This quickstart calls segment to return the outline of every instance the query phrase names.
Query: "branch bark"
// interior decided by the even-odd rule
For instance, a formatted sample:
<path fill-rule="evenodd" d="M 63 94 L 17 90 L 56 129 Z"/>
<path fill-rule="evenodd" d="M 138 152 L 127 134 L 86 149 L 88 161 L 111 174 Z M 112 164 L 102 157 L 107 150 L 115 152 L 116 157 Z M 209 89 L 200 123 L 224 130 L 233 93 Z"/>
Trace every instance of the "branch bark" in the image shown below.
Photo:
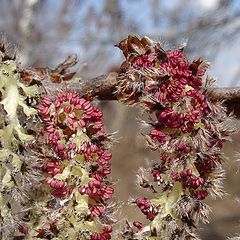
<path fill-rule="evenodd" d="M 85 80 L 79 83 L 73 83 L 69 84 L 68 89 L 73 90 L 77 92 L 81 95 L 87 95 L 89 96 L 98 98 L 100 100 L 117 100 L 116 95 L 113 93 L 116 91 L 117 79 L 116 80 L 117 74 L 118 73 L 112 72 L 110 74 L 106 75 L 102 75 L 92 79 Z M 234 88 L 213 88 L 208 91 L 208 99 L 212 101 L 219 101 L 223 100 L 227 102 L 236 103 L 240 104 L 240 87 L 236 87 Z"/>
<path fill-rule="evenodd" d="M 112 72 L 105 75 L 98 76 L 98 77 L 86 80 L 82 80 L 78 83 L 71 83 L 64 80 L 61 85 L 65 85 L 68 90 L 74 91 L 84 97 L 91 98 L 96 98 L 100 100 L 117 100 L 116 92 L 117 80 L 117 72 Z M 238 117 L 240 117 L 240 86 L 235 88 L 213 88 L 208 90 L 207 98 L 211 101 L 223 101 L 229 112 L 233 112 Z M 51 93 L 55 92 L 57 88 L 60 88 L 59 84 L 54 83 L 50 81 L 42 81 L 42 82 L 47 91 Z"/>

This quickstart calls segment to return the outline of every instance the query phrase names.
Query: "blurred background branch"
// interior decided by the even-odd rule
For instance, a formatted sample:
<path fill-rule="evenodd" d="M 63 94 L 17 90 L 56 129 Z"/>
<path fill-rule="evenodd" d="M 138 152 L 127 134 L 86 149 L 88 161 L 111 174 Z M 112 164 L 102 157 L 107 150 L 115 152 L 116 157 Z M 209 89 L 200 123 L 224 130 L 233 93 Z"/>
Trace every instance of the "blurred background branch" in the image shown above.
<path fill-rule="evenodd" d="M 186 49 L 188 55 L 193 58 L 199 56 L 206 58 L 212 63 L 212 73 L 217 77 L 220 85 L 225 86 L 237 85 L 240 73 L 239 67 L 240 57 L 240 50 L 238 42 L 240 38 L 240 4 L 238 0 L 135 0 L 126 0 L 122 1 L 116 0 L 40 0 L 0 0 L 0 30 L 7 39 L 17 47 L 19 58 L 24 66 L 54 66 L 66 56 L 73 53 L 78 55 L 82 63 L 86 63 L 81 73 L 82 77 L 93 77 L 114 70 L 121 60 L 120 52 L 112 47 L 128 35 L 146 35 L 162 42 L 163 46 L 175 47 L 188 41 L 188 45 Z"/>

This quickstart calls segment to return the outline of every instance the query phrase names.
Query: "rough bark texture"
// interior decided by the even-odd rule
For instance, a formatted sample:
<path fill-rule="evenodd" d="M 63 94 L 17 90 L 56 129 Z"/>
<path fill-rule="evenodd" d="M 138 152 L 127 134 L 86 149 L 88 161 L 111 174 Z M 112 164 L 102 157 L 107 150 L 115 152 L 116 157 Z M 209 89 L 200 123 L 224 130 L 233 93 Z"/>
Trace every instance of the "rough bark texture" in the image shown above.
<path fill-rule="evenodd" d="M 114 93 L 116 89 L 117 79 L 116 80 L 117 74 L 118 73 L 112 72 L 111 73 L 103 75 L 90 79 L 81 81 L 78 83 L 68 83 L 68 89 L 71 89 L 77 92 L 82 95 L 85 95 L 91 97 L 95 97 L 99 99 L 100 100 L 117 100 L 116 96 Z M 227 102 L 232 103 L 236 103 L 240 104 L 240 87 L 235 87 L 237 88 L 213 88 L 209 90 L 208 91 L 208 99 L 212 100 L 213 101 L 224 100 Z M 43 82 L 43 84 L 50 92 L 55 90 L 51 88 L 53 83 L 50 83 L 46 81 L 47 82 Z"/>
<path fill-rule="evenodd" d="M 78 83 L 67 83 L 67 89 L 76 91 L 79 94 L 88 98 L 96 98 L 100 100 L 118 100 L 115 94 L 117 81 L 116 77 L 118 73 L 112 72 L 111 73 L 99 76 L 95 78 L 86 80 L 82 80 Z M 208 90 L 207 98 L 212 101 L 217 101 L 222 100 L 228 109 L 229 112 L 233 112 L 238 117 L 240 117 L 240 87 L 234 88 L 215 88 Z M 50 81 L 42 81 L 44 87 L 51 93 L 55 92 L 57 88 L 61 88 L 59 85 Z M 65 83 L 62 82 L 63 86 Z"/>

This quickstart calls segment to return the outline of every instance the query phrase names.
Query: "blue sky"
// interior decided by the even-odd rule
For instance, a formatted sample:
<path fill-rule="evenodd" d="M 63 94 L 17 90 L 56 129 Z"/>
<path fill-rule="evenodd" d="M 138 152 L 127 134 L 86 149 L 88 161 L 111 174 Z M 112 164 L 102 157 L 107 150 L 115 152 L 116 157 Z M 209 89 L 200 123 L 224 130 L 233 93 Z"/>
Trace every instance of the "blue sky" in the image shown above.
<path fill-rule="evenodd" d="M 210 75 L 218 79 L 219 85 L 224 86 L 240 85 L 240 80 L 236 81 L 236 76 L 240 77 L 240 45 L 239 47 L 240 39 L 239 35 L 230 41 L 232 42 L 223 44 L 220 49 L 219 49 L 213 54 L 214 56 L 207 60 L 211 61 L 211 68 L 209 72 Z M 151 35 L 153 34 L 159 36 L 159 39 L 164 38 L 165 32 L 171 30 L 172 25 L 169 25 L 167 17 L 160 18 L 160 24 L 155 25 L 151 19 L 151 7 L 149 7 L 150 0 L 119 0 L 119 2 L 122 6 L 125 20 L 134 20 L 139 27 L 140 33 L 142 35 Z M 188 19 L 193 20 L 200 16 L 205 16 L 207 12 L 213 10 L 215 5 L 220 0 L 189 0 L 184 9 L 182 16 L 182 25 L 184 28 L 184 20 L 187 24 Z M 169 12 L 178 6 L 180 6 L 184 2 L 181 0 L 160 0 L 159 14 Z M 84 8 L 87 10 L 90 5 L 94 5 L 99 13 L 104 5 L 105 0 L 89 0 L 84 2 Z M 84 54 L 85 50 L 80 48 L 79 49 L 78 41 L 75 37 L 73 32 L 71 44 L 66 47 L 66 51 L 78 49 L 78 55 L 80 52 L 80 59 Z M 119 62 L 121 61 L 119 51 L 111 45 L 109 47 L 113 61 Z M 240 11 L 240 0 L 235 0 L 231 11 Z M 84 12 L 80 11 L 78 16 L 74 17 L 80 22 Z M 81 34 L 81 29 L 80 27 L 76 29 L 76 34 Z M 188 38 L 188 36 L 180 36 L 180 38 Z M 125 34 L 132 34 L 130 31 Z M 91 28 L 91 26 L 86 26 L 86 28 Z M 213 32 L 208 34 L 215 34 Z"/>
<path fill-rule="evenodd" d="M 228 43 L 221 46 L 221 47 L 214 55 L 214 59 L 208 59 L 212 61 L 209 73 L 212 77 L 216 78 L 218 85 L 222 86 L 227 87 L 235 85 L 240 86 L 240 36 L 238 35 Z M 146 5 L 150 2 L 148 0 L 144 0 L 138 1 L 138 3 L 130 6 L 127 4 L 128 0 L 123 0 L 122 4 L 126 11 L 128 17 L 137 17 L 137 21 L 141 24 L 142 22 L 142 33 L 145 34 L 153 32 L 159 32 L 160 37 L 162 33 L 164 39 L 164 27 L 172 27 L 167 25 L 167 22 L 162 22 L 161 25 L 163 29 L 159 29 L 152 24 L 148 19 L 150 19 L 149 15 L 151 14 L 149 6 L 147 9 Z M 189 5 L 190 6 L 186 7 L 185 14 L 194 14 L 196 17 L 202 14 L 205 14 L 206 11 L 210 11 L 214 9 L 214 4 L 216 4 L 218 0 L 196 0 L 194 1 L 189 1 Z M 161 5 L 161 11 L 170 10 L 178 5 L 176 4 L 181 4 L 182 0 L 163 0 Z M 231 10 L 233 12 L 240 10 L 240 0 L 235 0 L 233 6 Z M 235 79 L 239 76 L 239 80 Z"/>

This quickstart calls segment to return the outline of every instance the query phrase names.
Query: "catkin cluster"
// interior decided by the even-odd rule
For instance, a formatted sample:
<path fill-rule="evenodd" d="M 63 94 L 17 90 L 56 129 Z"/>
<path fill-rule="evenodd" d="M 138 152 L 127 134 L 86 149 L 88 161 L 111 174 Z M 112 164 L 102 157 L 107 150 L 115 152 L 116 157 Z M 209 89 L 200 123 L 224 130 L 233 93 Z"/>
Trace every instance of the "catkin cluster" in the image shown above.
<path fill-rule="evenodd" d="M 44 176 L 43 184 L 39 186 L 42 196 L 36 202 L 36 206 L 32 214 L 33 219 L 29 223 L 29 230 L 27 235 L 35 238 L 60 239 L 77 239 L 106 240 L 111 239 L 112 225 L 111 215 L 113 208 L 108 201 L 112 196 L 113 192 L 112 183 L 106 179 L 111 172 L 111 154 L 108 150 L 107 144 L 109 137 L 103 128 L 102 113 L 99 109 L 83 98 L 78 97 L 77 93 L 66 91 L 58 91 L 53 101 L 48 97 L 44 98 L 39 107 L 39 112 L 43 122 L 44 128 L 43 137 L 46 141 L 42 150 L 43 164 L 41 168 Z"/>
<path fill-rule="evenodd" d="M 158 161 L 153 161 L 150 169 L 142 169 L 139 178 L 140 186 L 152 189 L 156 196 L 151 199 L 139 197 L 134 202 L 149 221 L 149 225 L 144 226 L 138 221 L 128 225 L 123 235 L 128 239 L 176 239 L 198 239 L 195 230 L 199 222 L 208 223 L 209 207 L 202 201 L 210 195 L 214 197 L 222 196 L 223 192 L 222 185 L 223 172 L 222 165 L 224 158 L 220 151 L 225 140 L 227 140 L 232 130 L 229 126 L 229 119 L 223 106 L 218 102 L 211 102 L 206 99 L 209 79 L 203 84 L 204 75 L 209 65 L 201 59 L 190 61 L 185 54 L 183 48 L 164 51 L 159 42 L 154 42 L 146 37 L 139 39 L 130 35 L 128 38 L 120 42 L 118 46 L 125 56 L 125 60 L 121 67 L 118 79 L 118 87 L 117 92 L 119 100 L 127 104 L 137 104 L 147 113 L 148 117 L 149 132 L 145 134 L 147 146 L 158 153 Z"/>

